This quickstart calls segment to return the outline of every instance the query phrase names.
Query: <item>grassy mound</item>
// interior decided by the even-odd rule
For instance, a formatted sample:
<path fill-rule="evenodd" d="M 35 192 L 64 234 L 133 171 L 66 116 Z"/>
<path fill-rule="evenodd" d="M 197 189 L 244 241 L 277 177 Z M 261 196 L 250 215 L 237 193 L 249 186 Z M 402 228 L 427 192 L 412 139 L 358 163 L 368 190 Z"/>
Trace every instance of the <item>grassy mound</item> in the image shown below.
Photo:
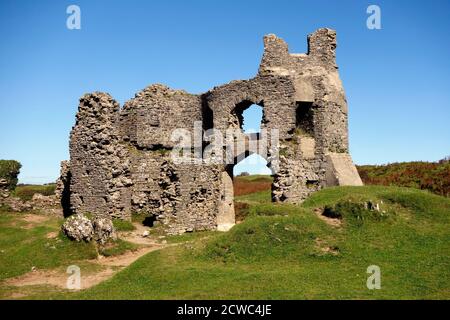
<path fill-rule="evenodd" d="M 370 186 L 329 188 L 316 193 L 301 206 L 249 202 L 248 214 L 245 220 L 227 233 L 209 233 L 203 238 L 193 234 L 190 242 L 148 254 L 104 283 L 80 293 L 66 295 L 65 298 L 116 299 L 157 299 L 161 298 L 216 299 L 311 299 L 318 298 L 343 299 L 374 298 L 381 299 L 400 298 L 405 299 L 450 298 L 450 233 L 450 199 L 438 196 L 419 190 L 391 187 Z M 367 268 L 373 264 L 381 268 L 382 290 L 370 290 L 366 288 Z M 340 226 L 331 225 L 319 215 L 328 207 L 341 221 Z M 367 202 L 379 204 L 379 210 L 368 209 Z"/>

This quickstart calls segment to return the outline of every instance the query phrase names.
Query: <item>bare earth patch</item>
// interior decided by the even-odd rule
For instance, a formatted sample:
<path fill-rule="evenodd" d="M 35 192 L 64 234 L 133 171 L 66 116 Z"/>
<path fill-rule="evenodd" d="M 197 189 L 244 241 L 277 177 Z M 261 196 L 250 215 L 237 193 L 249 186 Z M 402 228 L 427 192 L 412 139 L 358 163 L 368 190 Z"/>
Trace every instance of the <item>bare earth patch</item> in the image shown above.
<path fill-rule="evenodd" d="M 21 216 L 20 219 L 21 220 L 27 223 L 27 225 L 25 226 L 23 226 L 23 228 L 28 229 L 30 229 L 51 219 L 51 217 L 37 214 L 25 214 Z"/>
<path fill-rule="evenodd" d="M 126 267 L 144 255 L 148 253 L 153 251 L 158 250 L 164 247 L 163 245 L 153 245 L 155 246 L 141 248 L 141 249 L 133 251 L 129 251 L 121 255 L 108 257 L 100 256 L 94 260 L 90 260 L 90 262 L 96 263 L 103 266 L 116 267 Z"/>
<path fill-rule="evenodd" d="M 53 239 L 57 237 L 59 233 L 55 231 L 56 232 L 50 232 L 46 234 L 46 238 L 49 239 Z"/>
<path fill-rule="evenodd" d="M 66 289 L 67 287 L 67 281 L 69 274 L 65 273 L 61 271 L 51 270 L 47 270 L 43 271 L 39 270 L 38 271 L 34 271 L 18 277 L 6 280 L 5 284 L 9 286 L 21 287 L 25 286 L 46 285 L 54 286 L 59 288 Z M 96 273 L 84 275 L 81 270 L 81 289 L 85 289 L 95 285 L 103 281 L 112 276 L 116 272 L 112 269 L 108 268 Z M 14 292 L 12 296 L 15 294 Z"/>
<path fill-rule="evenodd" d="M 320 219 L 326 223 L 332 226 L 337 227 L 341 227 L 342 223 L 342 221 L 341 220 L 337 218 L 333 218 L 327 217 L 323 215 L 323 208 L 317 208 L 313 210 L 315 211 L 314 212 L 317 216 Z"/>
<path fill-rule="evenodd" d="M 320 251 L 327 254 L 338 255 L 339 253 L 339 249 L 336 247 L 331 247 L 326 244 L 322 239 L 318 238 L 315 239 L 316 246 Z"/>

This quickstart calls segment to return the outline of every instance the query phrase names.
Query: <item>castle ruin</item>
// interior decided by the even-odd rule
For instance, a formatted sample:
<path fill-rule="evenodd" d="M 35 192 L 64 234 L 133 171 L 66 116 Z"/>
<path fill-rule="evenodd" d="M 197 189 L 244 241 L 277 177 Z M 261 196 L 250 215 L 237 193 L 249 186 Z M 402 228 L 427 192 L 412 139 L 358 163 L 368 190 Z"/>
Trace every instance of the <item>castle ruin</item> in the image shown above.
<path fill-rule="evenodd" d="M 157 84 L 147 87 L 121 107 L 109 94 L 98 92 L 84 95 L 80 100 L 76 121 L 70 136 L 70 162 L 65 162 L 62 168 L 62 201 L 67 213 L 89 213 L 125 219 L 130 219 L 132 213 L 145 213 L 167 227 L 170 234 L 201 230 L 227 230 L 235 223 L 233 197 L 233 166 L 237 163 L 175 163 L 170 155 L 176 145 L 171 137 L 174 130 L 182 128 L 194 134 L 194 127 L 200 123 L 203 131 L 213 128 L 224 132 L 230 128 L 241 128 L 243 111 L 255 103 L 263 108 L 262 129 L 278 129 L 278 139 L 276 146 L 270 138 L 264 155 L 271 169 L 276 164 L 278 170 L 273 170 L 272 200 L 277 202 L 300 203 L 312 193 L 327 186 L 346 185 L 363 185 L 351 159 L 348 148 L 347 105 L 335 60 L 336 32 L 323 27 L 308 36 L 308 52 L 304 54 L 289 53 L 287 43 L 274 35 L 264 36 L 264 52 L 258 73 L 253 79 L 233 81 L 202 94 L 192 94 Z M 242 130 L 241 136 L 235 139 L 259 143 L 260 135 L 248 136 Z M 236 161 L 254 152 L 246 147 L 232 155 Z M 191 152 L 203 152 L 209 145 L 204 140 L 200 145 L 193 148 Z"/>

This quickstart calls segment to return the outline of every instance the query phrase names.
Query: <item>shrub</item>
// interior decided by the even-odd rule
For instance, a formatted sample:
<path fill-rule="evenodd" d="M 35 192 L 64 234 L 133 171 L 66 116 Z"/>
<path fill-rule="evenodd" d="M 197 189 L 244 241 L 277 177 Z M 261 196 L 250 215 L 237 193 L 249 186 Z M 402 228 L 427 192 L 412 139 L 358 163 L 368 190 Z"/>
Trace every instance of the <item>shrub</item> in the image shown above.
<path fill-rule="evenodd" d="M 5 179 L 8 183 L 8 189 L 10 190 L 14 190 L 18 182 L 18 176 L 20 172 L 21 165 L 18 161 L 12 160 L 0 160 L 0 179 Z"/>
<path fill-rule="evenodd" d="M 336 211 L 334 207 L 332 206 L 325 206 L 324 210 L 323 211 L 322 215 L 329 218 L 338 219 L 342 219 L 342 215 L 340 212 Z"/>

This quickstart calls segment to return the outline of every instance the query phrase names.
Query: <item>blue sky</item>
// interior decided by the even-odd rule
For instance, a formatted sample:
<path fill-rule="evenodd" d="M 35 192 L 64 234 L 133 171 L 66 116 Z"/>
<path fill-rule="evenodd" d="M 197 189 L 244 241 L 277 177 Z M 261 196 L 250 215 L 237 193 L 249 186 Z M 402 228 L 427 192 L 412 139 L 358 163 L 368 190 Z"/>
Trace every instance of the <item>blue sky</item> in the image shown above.
<path fill-rule="evenodd" d="M 450 154 L 450 18 L 450 1 L 359 1 L 355 0 L 323 1 L 110 1 L 30 1 L 0 1 L 0 159 L 18 159 L 23 165 L 20 181 L 30 183 L 50 182 L 58 176 L 60 160 L 68 159 L 68 141 L 70 129 L 74 123 L 79 97 L 88 92 L 106 91 L 122 104 L 140 90 L 152 83 L 162 83 L 194 93 L 199 93 L 232 80 L 251 78 L 256 74 L 263 50 L 262 36 L 273 32 L 287 41 L 291 52 L 306 52 L 306 35 L 321 27 L 329 27 L 338 30 L 337 58 L 349 105 L 350 148 L 354 161 L 359 164 L 379 164 L 398 161 L 424 160 L 433 161 Z M 381 7 L 382 30 L 366 29 L 367 6 L 375 3 Z M 66 9 L 71 3 L 81 7 L 81 30 L 66 29 Z M 253 112 L 248 119 L 249 123 L 258 116 Z"/>

